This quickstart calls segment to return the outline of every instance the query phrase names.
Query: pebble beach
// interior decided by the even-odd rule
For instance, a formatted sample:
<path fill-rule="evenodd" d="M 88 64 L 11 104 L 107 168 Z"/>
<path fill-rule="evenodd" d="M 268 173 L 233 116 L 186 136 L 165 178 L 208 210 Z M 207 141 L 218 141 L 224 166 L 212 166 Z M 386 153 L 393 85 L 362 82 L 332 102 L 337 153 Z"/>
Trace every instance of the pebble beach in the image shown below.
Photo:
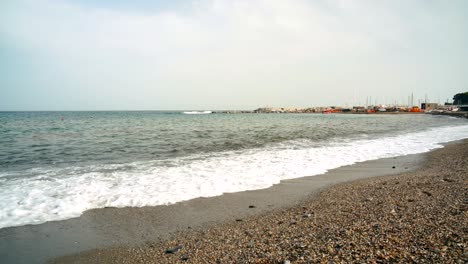
<path fill-rule="evenodd" d="M 466 140 L 431 152 L 420 169 L 395 176 L 386 176 L 359 180 L 335 185 L 289 208 L 278 208 L 271 211 L 214 225 L 201 229 L 180 232 L 168 240 L 137 246 L 103 248 L 58 258 L 51 263 L 330 263 L 371 263 L 394 262 L 406 263 L 410 262 L 423 263 L 466 263 L 468 259 L 467 245 L 468 229 L 468 157 L 468 141 Z M 255 205 L 251 204 L 249 210 L 256 210 Z"/>

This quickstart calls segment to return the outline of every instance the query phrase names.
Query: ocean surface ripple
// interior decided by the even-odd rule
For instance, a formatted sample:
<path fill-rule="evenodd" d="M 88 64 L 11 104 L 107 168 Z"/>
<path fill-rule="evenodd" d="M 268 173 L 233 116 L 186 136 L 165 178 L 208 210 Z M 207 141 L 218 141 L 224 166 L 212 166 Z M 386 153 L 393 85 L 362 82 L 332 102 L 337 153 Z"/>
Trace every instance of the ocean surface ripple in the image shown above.
<path fill-rule="evenodd" d="M 285 179 L 322 174 L 331 169 L 368 160 L 426 152 L 432 149 L 441 147 L 441 143 L 468 138 L 468 120 L 426 115 L 332 115 L 308 114 L 227 114 L 190 115 L 173 112 L 0 112 L 0 228 L 65 219 L 79 216 L 88 209 L 108 207 L 144 206 L 169 204 L 198 197 L 216 196 L 223 193 L 265 188 Z"/>

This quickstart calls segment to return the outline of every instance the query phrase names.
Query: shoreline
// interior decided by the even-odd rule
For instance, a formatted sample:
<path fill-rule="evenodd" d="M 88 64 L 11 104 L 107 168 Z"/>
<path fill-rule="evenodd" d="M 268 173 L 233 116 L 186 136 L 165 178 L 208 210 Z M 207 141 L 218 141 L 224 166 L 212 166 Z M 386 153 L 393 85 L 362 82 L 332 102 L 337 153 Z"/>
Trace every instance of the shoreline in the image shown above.
<path fill-rule="evenodd" d="M 165 206 L 160 206 L 136 208 L 131 207 L 123 208 L 105 208 L 88 210 L 79 217 L 60 221 L 52 221 L 37 225 L 30 225 L 0 229 L 0 258 L 8 263 L 42 263 L 52 258 L 81 252 L 98 248 L 122 246 L 138 246 L 172 238 L 178 232 L 188 230 L 200 230 L 216 224 L 243 219 L 268 212 L 277 209 L 291 207 L 335 184 L 365 178 L 388 175 L 393 175 L 419 168 L 422 164 L 427 153 L 417 154 L 384 159 L 372 160 L 338 168 L 321 175 L 305 177 L 283 181 L 266 189 L 224 194 L 220 196 L 205 198 L 198 198 Z M 256 208 L 249 208 L 252 204 Z"/>
<path fill-rule="evenodd" d="M 467 246 L 466 227 L 468 227 L 466 186 L 468 173 L 468 139 L 445 144 L 443 148 L 434 150 L 427 155 L 419 155 L 419 167 L 403 173 L 380 177 L 366 177 L 329 184 L 330 188 L 323 188 L 293 205 L 246 217 L 239 217 L 239 221 L 228 221 L 198 229 L 180 232 L 169 240 L 139 246 L 102 248 L 54 259 L 55 263 L 257 263 L 366 262 L 410 262 L 461 263 L 467 258 L 466 251 Z M 172 254 L 167 254 L 168 249 L 176 249 Z"/>

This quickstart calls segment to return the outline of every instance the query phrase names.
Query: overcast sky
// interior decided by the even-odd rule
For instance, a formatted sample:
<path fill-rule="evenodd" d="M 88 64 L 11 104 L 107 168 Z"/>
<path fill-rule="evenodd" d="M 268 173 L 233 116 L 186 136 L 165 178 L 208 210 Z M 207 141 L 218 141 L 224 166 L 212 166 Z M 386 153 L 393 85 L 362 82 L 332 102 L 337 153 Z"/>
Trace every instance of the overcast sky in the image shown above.
<path fill-rule="evenodd" d="M 252 109 L 263 106 L 312 106 L 365 104 L 368 97 L 380 104 L 397 102 L 407 104 L 409 94 L 414 93 L 415 102 L 426 97 L 431 101 L 444 103 L 456 93 L 468 91 L 468 0 L 447 0 L 335 1 L 330 0 L 304 1 L 265 0 L 261 1 L 184 1 L 2 0 L 0 4 L 0 110 L 152 110 L 185 109 Z"/>

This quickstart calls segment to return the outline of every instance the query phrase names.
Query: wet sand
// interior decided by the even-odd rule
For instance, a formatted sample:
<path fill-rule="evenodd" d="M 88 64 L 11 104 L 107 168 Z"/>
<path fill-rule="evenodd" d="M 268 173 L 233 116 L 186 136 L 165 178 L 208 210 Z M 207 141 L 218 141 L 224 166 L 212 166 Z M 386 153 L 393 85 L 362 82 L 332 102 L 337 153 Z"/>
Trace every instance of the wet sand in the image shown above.
<path fill-rule="evenodd" d="M 252 243 L 241 243 L 246 236 L 244 230 L 251 230 L 249 224 L 265 223 L 270 225 L 267 229 L 279 225 L 273 219 L 278 219 L 286 211 L 303 210 L 304 204 L 320 200 L 328 191 L 319 193 L 334 184 L 383 175 L 393 175 L 410 172 L 398 177 L 425 174 L 428 167 L 437 172 L 438 167 L 429 165 L 446 151 L 459 151 L 467 148 L 467 142 L 448 146 L 429 155 L 432 159 L 430 163 L 425 162 L 427 154 L 413 155 L 365 162 L 336 169 L 322 175 L 285 181 L 268 189 L 235 193 L 209 198 L 201 198 L 166 206 L 135 208 L 107 208 L 87 211 L 81 217 L 64 221 L 50 222 L 39 225 L 0 229 L 0 258 L 3 263 L 42 263 L 52 258 L 81 252 L 82 253 L 55 259 L 60 263 L 76 262 L 81 263 L 105 263 L 126 262 L 131 263 L 137 260 L 156 263 L 184 261 L 186 256 L 189 262 L 212 262 L 221 257 L 219 253 L 223 246 L 236 251 L 242 250 Z M 243 255 L 230 254 L 230 258 L 220 262 L 250 262 L 256 260 L 275 261 L 281 258 L 273 255 L 243 259 Z M 219 243 L 215 248 L 199 245 L 195 240 L 205 235 L 209 237 L 208 242 Z M 183 243 L 184 248 L 175 254 L 164 254 L 165 248 Z M 243 234 L 241 237 L 233 235 L 232 239 L 236 244 L 229 244 L 229 230 L 237 230 Z M 256 253 L 263 252 L 267 254 L 268 250 L 249 250 Z M 283 237 L 287 240 L 293 241 L 293 237 Z M 425 164 L 424 169 L 414 170 Z M 254 229 L 255 234 L 264 235 Z M 343 191 L 342 196 L 347 197 L 347 193 Z M 351 184 L 363 184 L 359 181 Z M 292 222 L 284 219 L 283 223 Z M 218 230 L 213 235 L 211 230 Z M 447 167 L 439 162 L 439 166 Z M 334 206 L 327 208 L 333 210 Z"/>

